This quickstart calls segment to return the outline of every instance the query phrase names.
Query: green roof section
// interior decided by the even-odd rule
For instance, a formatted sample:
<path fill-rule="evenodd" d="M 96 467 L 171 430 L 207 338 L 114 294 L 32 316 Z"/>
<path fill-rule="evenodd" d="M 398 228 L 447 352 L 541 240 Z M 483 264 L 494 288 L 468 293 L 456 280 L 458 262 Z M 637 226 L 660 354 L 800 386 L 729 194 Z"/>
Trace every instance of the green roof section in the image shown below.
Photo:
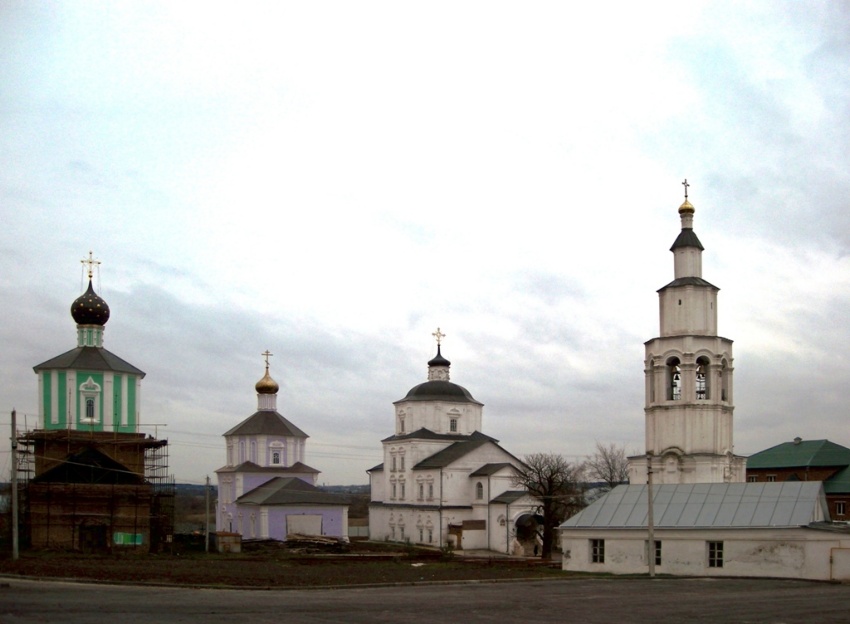
<path fill-rule="evenodd" d="M 827 440 L 804 440 L 797 438 L 793 441 L 780 444 L 750 456 L 747 460 L 747 469 L 769 469 L 815 467 L 834 467 L 850 465 L 850 449 Z"/>
<path fill-rule="evenodd" d="M 847 467 L 835 474 L 824 482 L 824 490 L 826 494 L 846 494 L 850 493 L 850 466 Z"/>

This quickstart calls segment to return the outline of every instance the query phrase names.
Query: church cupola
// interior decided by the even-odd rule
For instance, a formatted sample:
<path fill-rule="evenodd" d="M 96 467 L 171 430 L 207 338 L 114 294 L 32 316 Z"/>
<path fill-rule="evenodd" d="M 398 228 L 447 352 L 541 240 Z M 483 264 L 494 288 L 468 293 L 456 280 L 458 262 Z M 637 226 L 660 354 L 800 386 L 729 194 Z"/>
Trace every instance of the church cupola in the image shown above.
<path fill-rule="evenodd" d="M 438 328 L 432 335 L 436 337 L 438 350 L 436 356 L 428 362 L 428 381 L 450 381 L 450 373 L 449 373 L 451 362 L 441 355 L 441 339 L 446 336 Z"/>
<path fill-rule="evenodd" d="M 71 306 L 71 314 L 77 325 L 78 347 L 102 347 L 104 326 L 109 319 L 110 311 L 106 302 L 94 291 L 92 282 L 94 266 L 99 265 L 100 261 L 94 260 L 91 250 L 88 259 L 81 260 L 81 263 L 88 265 L 88 287 L 85 293 L 76 299 Z"/>
<path fill-rule="evenodd" d="M 279 388 L 279 384 L 269 375 L 269 362 L 268 358 L 273 355 L 268 350 L 262 354 L 265 359 L 265 374 L 255 385 L 258 397 L 258 410 L 265 410 L 276 411 L 276 399 Z"/>

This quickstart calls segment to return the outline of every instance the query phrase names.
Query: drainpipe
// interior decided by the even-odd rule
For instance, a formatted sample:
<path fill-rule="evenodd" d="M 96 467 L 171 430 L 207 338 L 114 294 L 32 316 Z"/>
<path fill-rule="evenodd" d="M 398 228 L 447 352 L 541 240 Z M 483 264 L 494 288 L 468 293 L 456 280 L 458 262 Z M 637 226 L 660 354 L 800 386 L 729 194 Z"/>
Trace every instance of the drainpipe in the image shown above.
<path fill-rule="evenodd" d="M 510 543 L 509 539 L 510 533 L 510 503 L 506 503 L 506 518 L 505 522 L 506 526 L 506 549 L 505 551 L 509 556 L 510 552 Z"/>
<path fill-rule="evenodd" d="M 648 506 L 648 542 L 647 549 L 648 569 L 650 578 L 654 578 L 655 574 L 655 558 L 654 535 L 653 501 L 652 484 L 652 452 L 647 452 L 647 484 Z"/>
<path fill-rule="evenodd" d="M 440 468 L 440 486 L 438 503 L 439 525 L 439 539 L 440 547 L 443 548 L 447 545 L 443 542 L 442 533 L 442 508 L 443 496 L 442 498 L 443 490 L 443 470 L 444 469 Z"/>

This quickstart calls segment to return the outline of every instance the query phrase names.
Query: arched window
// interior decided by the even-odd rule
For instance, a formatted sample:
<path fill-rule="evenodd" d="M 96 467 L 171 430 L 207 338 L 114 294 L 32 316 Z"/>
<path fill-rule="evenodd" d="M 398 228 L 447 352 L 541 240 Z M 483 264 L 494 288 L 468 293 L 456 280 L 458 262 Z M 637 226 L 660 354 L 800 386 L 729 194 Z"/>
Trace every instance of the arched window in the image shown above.
<path fill-rule="evenodd" d="M 88 419 L 94 419 L 95 415 L 95 402 L 94 398 L 87 398 L 85 401 L 85 417 Z"/>
<path fill-rule="evenodd" d="M 272 454 L 272 464 L 277 465 L 281 464 L 280 459 L 280 452 L 275 450 Z"/>
<path fill-rule="evenodd" d="M 449 423 L 450 427 L 449 425 L 450 432 L 454 433 L 458 431 L 458 422 L 457 418 L 451 418 Z"/>
<path fill-rule="evenodd" d="M 729 373 L 727 365 L 727 361 L 724 359 L 721 364 L 721 401 L 729 401 L 729 391 L 728 387 L 729 381 Z"/>
<path fill-rule="evenodd" d="M 400 433 L 404 433 L 405 431 L 405 421 L 404 417 L 400 417 L 399 422 L 399 429 Z"/>
<path fill-rule="evenodd" d="M 477 482 L 476 487 L 476 499 L 478 500 L 482 500 L 484 496 L 484 490 L 483 485 L 481 482 Z"/>
<path fill-rule="evenodd" d="M 667 360 L 667 400 L 681 400 L 682 391 L 682 385 L 680 364 L 680 360 L 676 357 L 672 357 Z"/>
<path fill-rule="evenodd" d="M 696 379 L 696 400 L 708 400 L 710 396 L 709 360 L 704 356 L 702 356 L 697 359 Z"/>

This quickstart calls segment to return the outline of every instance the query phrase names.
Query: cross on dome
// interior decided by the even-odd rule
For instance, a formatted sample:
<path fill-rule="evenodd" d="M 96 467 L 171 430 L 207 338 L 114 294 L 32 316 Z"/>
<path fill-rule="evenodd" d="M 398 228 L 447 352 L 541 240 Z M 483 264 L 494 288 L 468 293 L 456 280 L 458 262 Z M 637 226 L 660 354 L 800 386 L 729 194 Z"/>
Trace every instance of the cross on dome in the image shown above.
<path fill-rule="evenodd" d="M 432 334 L 436 339 L 436 340 L 438 347 L 441 345 L 441 339 L 445 337 L 446 335 L 442 333 L 439 327 Z"/>
<path fill-rule="evenodd" d="M 261 353 L 261 356 L 263 356 L 265 360 L 265 363 L 267 370 L 269 366 L 269 357 L 273 356 L 273 354 L 269 352 L 268 348 L 265 352 Z"/>
<path fill-rule="evenodd" d="M 688 187 L 691 185 L 687 182 L 686 178 L 682 183 L 684 187 L 684 197 L 686 201 L 688 198 Z"/>
<path fill-rule="evenodd" d="M 90 249 L 88 259 L 82 259 L 80 262 L 83 264 L 88 265 L 88 278 L 91 280 L 93 277 L 93 273 L 94 267 L 101 264 L 101 261 L 93 259 L 93 253 Z"/>

